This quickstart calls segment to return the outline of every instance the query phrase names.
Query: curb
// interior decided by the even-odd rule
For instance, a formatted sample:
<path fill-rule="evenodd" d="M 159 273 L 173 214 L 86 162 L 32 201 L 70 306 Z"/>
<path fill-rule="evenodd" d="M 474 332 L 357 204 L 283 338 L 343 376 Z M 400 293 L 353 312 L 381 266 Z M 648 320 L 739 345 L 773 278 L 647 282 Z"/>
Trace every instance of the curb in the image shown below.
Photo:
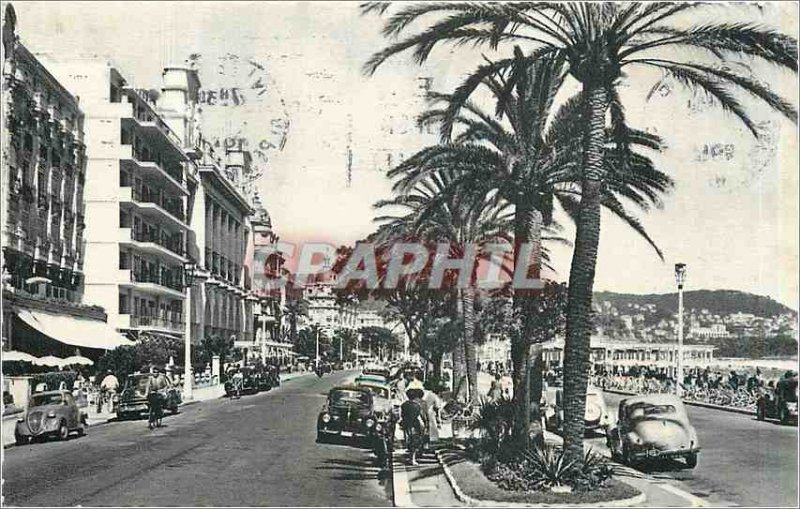
<path fill-rule="evenodd" d="M 724 406 L 682 399 L 683 403 L 690 406 L 695 406 L 717 410 L 753 416 L 756 412 L 749 410 L 740 408 Z M 607 389 L 600 389 L 605 392 L 622 395 L 638 395 L 638 393 L 627 391 Z"/>
<path fill-rule="evenodd" d="M 612 500 L 608 501 L 584 504 L 546 504 L 526 503 L 477 499 L 466 495 L 458 485 L 450 469 L 442 457 L 440 450 L 436 450 L 436 457 L 443 469 L 445 475 L 455 494 L 457 499 L 471 507 L 499 507 L 522 508 L 581 507 L 599 508 L 602 507 L 629 507 L 638 504 L 644 503 L 647 499 L 644 493 L 625 499 Z"/>

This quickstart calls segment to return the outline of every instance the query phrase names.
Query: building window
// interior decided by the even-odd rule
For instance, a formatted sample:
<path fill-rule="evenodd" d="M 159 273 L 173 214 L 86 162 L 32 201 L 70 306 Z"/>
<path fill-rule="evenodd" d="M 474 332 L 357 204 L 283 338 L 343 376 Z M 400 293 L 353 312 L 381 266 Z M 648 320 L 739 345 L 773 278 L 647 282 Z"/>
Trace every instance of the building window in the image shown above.
<path fill-rule="evenodd" d="M 119 303 L 118 301 L 119 309 L 119 314 L 130 314 L 129 303 L 129 299 L 128 295 L 123 294 L 119 294 Z"/>

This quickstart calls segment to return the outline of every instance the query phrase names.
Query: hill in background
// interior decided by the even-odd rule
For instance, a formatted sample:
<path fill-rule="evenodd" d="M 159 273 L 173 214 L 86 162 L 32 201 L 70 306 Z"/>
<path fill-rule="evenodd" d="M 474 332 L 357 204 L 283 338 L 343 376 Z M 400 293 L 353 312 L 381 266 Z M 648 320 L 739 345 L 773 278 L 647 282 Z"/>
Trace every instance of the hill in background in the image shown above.
<path fill-rule="evenodd" d="M 706 309 L 712 314 L 724 316 L 734 313 L 749 313 L 759 317 L 771 317 L 786 314 L 797 315 L 796 311 L 768 297 L 734 290 L 693 290 L 684 292 L 684 310 L 694 309 L 698 311 Z M 658 314 L 666 317 L 673 316 L 677 313 L 678 301 L 677 293 L 661 294 L 649 294 L 643 295 L 608 292 L 594 292 L 594 302 L 610 301 L 620 312 L 630 304 L 646 305 L 651 304 L 656 306 Z"/>

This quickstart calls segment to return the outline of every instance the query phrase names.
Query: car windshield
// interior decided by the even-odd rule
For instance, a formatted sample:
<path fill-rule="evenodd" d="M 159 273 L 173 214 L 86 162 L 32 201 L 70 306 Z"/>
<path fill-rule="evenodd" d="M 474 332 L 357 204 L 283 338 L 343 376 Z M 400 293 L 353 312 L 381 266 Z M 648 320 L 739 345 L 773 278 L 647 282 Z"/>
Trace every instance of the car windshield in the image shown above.
<path fill-rule="evenodd" d="M 628 414 L 631 420 L 643 419 L 652 416 L 658 416 L 678 413 L 675 406 L 666 404 L 664 405 L 657 405 L 649 403 L 639 403 L 631 406 L 628 410 Z"/>
<path fill-rule="evenodd" d="M 369 405 L 370 401 L 370 394 L 366 392 L 351 390 L 336 390 L 331 396 L 332 404 L 348 404 Z"/>
<path fill-rule="evenodd" d="M 129 387 L 133 388 L 138 392 L 147 392 L 150 381 L 150 376 L 134 376 L 128 378 L 126 385 Z"/>
<path fill-rule="evenodd" d="M 63 398 L 62 394 L 41 394 L 33 396 L 31 406 L 56 405 L 63 404 Z"/>

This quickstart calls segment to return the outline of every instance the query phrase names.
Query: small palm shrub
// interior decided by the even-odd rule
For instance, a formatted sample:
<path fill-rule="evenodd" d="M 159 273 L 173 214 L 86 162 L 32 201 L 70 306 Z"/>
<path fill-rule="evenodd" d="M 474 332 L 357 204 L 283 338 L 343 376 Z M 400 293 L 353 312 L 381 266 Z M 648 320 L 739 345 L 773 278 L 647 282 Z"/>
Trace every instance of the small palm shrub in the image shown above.
<path fill-rule="evenodd" d="M 568 486 L 577 491 L 588 491 L 603 486 L 613 475 L 613 469 L 604 457 L 591 451 L 587 452 L 582 465 L 566 459 L 562 448 L 550 444 L 543 446 L 535 446 L 525 449 L 513 461 L 501 462 L 496 458 L 484 459 L 482 466 L 484 472 L 489 479 L 495 482 L 503 489 L 517 491 L 544 491 L 555 487 Z"/>
<path fill-rule="evenodd" d="M 515 455 L 512 439 L 514 408 L 512 400 L 506 397 L 502 397 L 498 400 L 494 401 L 485 400 L 480 403 L 471 426 L 473 430 L 479 430 L 479 447 L 482 453 L 502 461 L 509 460 Z"/>

